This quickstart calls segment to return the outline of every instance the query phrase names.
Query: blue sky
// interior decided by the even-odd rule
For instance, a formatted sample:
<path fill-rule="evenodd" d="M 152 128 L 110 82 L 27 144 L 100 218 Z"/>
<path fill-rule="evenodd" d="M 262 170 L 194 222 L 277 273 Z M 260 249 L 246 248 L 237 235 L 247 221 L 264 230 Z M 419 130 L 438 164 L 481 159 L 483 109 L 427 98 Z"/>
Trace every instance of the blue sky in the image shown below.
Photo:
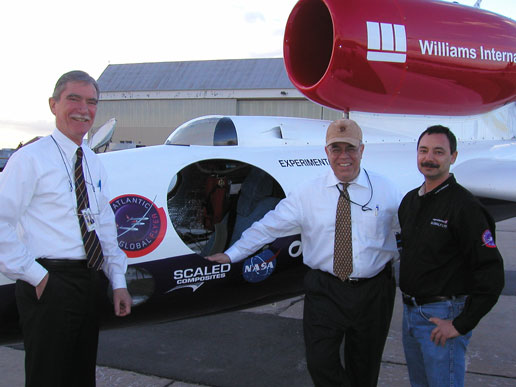
<path fill-rule="evenodd" d="M 73 69 L 83 69 L 97 79 L 108 64 L 193 60 L 251 58 L 262 57 L 281 57 L 284 27 L 296 0 L 149 0 L 145 1 L 123 0 L 90 0 L 86 3 L 67 0 L 19 0 L 2 2 L 0 6 L 0 32 L 2 51 L 0 70 L 2 89 L 0 96 L 0 147 L 16 147 L 20 141 L 25 142 L 38 135 L 48 135 L 53 129 L 53 117 L 48 108 L 48 98 L 59 75 Z M 516 19 L 516 0 L 483 0 L 481 7 Z M 459 0 L 462 4 L 473 5 L 476 0 Z"/>

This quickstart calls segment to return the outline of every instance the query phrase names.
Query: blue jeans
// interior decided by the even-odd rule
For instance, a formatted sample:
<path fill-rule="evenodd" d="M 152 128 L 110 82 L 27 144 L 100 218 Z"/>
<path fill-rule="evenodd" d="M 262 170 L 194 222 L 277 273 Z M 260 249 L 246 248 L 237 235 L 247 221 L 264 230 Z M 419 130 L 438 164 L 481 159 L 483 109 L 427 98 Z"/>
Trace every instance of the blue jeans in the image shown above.
<path fill-rule="evenodd" d="M 416 306 L 404 305 L 403 326 L 403 344 L 409 373 L 409 377 L 412 387 L 429 386 L 435 387 L 454 386 L 464 386 L 465 366 L 465 354 L 472 332 L 447 340 L 445 346 L 437 345 L 430 340 L 431 332 L 437 326 L 429 320 L 433 316 L 441 319 L 452 320 L 464 310 L 465 296 L 456 300 L 445 301 Z"/>

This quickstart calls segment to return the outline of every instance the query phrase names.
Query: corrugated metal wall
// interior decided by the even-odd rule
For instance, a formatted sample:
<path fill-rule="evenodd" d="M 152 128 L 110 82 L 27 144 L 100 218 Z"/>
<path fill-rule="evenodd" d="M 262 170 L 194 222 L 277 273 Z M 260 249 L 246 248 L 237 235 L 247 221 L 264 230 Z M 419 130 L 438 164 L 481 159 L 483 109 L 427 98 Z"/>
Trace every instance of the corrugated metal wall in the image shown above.
<path fill-rule="evenodd" d="M 239 100 L 237 104 L 237 115 L 253 115 L 297 117 L 334 120 L 342 117 L 342 112 L 326 108 L 304 99 L 294 100 Z"/>
<path fill-rule="evenodd" d="M 172 131 L 184 122 L 200 116 L 212 114 L 236 115 L 236 99 L 202 99 L 196 100 L 188 99 L 186 100 L 132 100 L 100 101 L 94 127 L 99 127 L 109 119 L 114 117 L 118 120 L 113 140 L 114 142 L 127 141 L 132 141 L 137 144 L 148 145 L 162 144 Z"/>
<path fill-rule="evenodd" d="M 162 144 L 173 130 L 188 120 L 201 116 L 213 114 L 220 115 L 254 115 L 300 117 L 332 120 L 342 117 L 341 112 L 323 107 L 305 99 L 275 100 L 277 99 L 265 100 L 207 99 L 131 100 L 100 100 L 94 128 L 98 128 L 109 119 L 113 117 L 117 118 L 117 125 L 112 142 L 131 141 L 136 144 L 147 145 Z"/>

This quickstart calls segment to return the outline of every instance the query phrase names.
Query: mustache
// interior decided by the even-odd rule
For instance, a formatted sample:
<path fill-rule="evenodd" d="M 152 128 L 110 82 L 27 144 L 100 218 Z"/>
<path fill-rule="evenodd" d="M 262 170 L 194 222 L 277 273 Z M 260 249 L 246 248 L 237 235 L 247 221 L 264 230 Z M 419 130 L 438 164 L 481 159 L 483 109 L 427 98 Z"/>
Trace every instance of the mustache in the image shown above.
<path fill-rule="evenodd" d="M 425 162 L 421 163 L 422 168 L 423 167 L 432 168 L 439 168 L 439 165 L 437 164 L 435 164 L 431 162 Z"/>

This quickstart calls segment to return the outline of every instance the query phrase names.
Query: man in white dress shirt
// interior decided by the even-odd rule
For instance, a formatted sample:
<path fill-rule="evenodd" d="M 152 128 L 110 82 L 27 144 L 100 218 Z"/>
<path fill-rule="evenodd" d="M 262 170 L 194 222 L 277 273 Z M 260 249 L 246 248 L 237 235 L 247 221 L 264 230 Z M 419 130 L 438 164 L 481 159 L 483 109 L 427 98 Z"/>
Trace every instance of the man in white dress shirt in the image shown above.
<path fill-rule="evenodd" d="M 326 174 L 301 184 L 272 210 L 243 233 L 241 238 L 224 253 L 217 254 L 205 258 L 222 263 L 237 262 L 253 254 L 264 245 L 282 236 L 300 233 L 303 246 L 303 261 L 310 269 L 305 278 L 304 331 L 308 369 L 316 386 L 376 386 L 380 367 L 382 353 L 389 328 L 394 303 L 395 283 L 392 273 L 392 260 L 397 257 L 395 230 L 397 226 L 397 211 L 401 195 L 391 182 L 379 175 L 361 168 L 361 160 L 364 149 L 361 128 L 353 120 L 341 119 L 330 124 L 327 130 L 325 150 L 332 168 Z M 352 272 L 341 280 L 334 271 L 334 252 L 337 203 L 344 188 L 341 183 L 349 183 L 347 196 L 342 193 L 350 205 Z M 340 357 L 340 348 L 345 336 L 343 368 Z"/>
<path fill-rule="evenodd" d="M 118 246 L 114 216 L 110 206 L 107 177 L 99 159 L 83 142 L 83 138 L 94 123 L 99 91 L 95 80 L 83 71 L 73 71 L 63 75 L 57 82 L 53 95 L 49 100 L 50 109 L 56 118 L 56 128 L 52 134 L 22 148 L 12 155 L 0 178 L 0 272 L 16 282 L 16 297 L 26 352 L 25 364 L 26 386 L 94 386 L 98 335 L 98 271 L 87 263 L 87 254 L 79 221 L 81 215 L 94 221 L 87 221 L 87 235 L 96 234 L 101 246 L 100 267 L 110 281 L 113 291 L 114 311 L 117 316 L 129 315 L 131 308 L 131 298 L 126 288 L 125 274 L 128 260 Z M 82 214 L 77 208 L 75 165 L 78 147 L 82 147 L 82 167 L 89 205 Z"/>

